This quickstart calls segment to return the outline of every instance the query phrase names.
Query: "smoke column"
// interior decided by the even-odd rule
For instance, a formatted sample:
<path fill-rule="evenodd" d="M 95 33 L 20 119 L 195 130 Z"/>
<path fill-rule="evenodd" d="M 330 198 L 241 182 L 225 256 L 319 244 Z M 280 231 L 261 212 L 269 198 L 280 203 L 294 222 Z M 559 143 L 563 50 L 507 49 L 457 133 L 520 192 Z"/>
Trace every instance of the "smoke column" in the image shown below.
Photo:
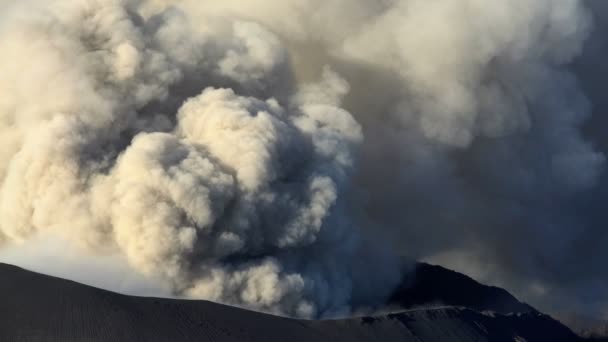
<path fill-rule="evenodd" d="M 605 259 L 605 254 L 582 257 L 583 239 L 607 240 L 581 208 L 603 182 L 605 158 L 594 134 L 585 134 L 583 125 L 592 117 L 592 104 L 573 65 L 584 52 L 585 41 L 593 30 L 592 14 L 583 1 L 519 0 L 498 3 L 481 0 L 285 1 L 31 0 L 0 3 L 0 244 L 14 249 L 40 236 L 57 236 L 77 246 L 86 255 L 120 255 L 137 273 L 168 285 L 177 295 L 208 299 L 270 312 L 305 317 L 346 313 L 355 308 L 380 304 L 402 277 L 403 260 L 418 258 L 436 260 L 514 289 L 526 299 L 542 303 L 545 295 L 564 304 L 585 303 L 579 294 L 608 279 L 604 268 L 589 270 L 576 265 L 589 258 Z M 607 294 L 593 302 L 608 302 Z"/>

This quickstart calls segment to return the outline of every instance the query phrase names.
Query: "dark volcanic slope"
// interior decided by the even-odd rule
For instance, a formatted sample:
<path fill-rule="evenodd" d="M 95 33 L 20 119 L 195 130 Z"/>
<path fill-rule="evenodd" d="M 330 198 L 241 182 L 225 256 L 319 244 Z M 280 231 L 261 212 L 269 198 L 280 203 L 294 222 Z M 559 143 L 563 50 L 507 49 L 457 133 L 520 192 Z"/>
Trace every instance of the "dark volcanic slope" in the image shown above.
<path fill-rule="evenodd" d="M 418 262 L 414 272 L 408 272 L 408 278 L 404 279 L 401 286 L 395 290 L 389 301 L 390 305 L 401 308 L 414 308 L 420 306 L 427 306 L 435 304 L 467 307 L 479 311 L 492 311 L 505 314 L 518 312 L 522 313 L 537 312 L 534 308 L 527 304 L 521 302 L 504 289 L 496 287 L 484 285 L 463 274 L 438 266 Z"/>
<path fill-rule="evenodd" d="M 326 321 L 307 321 L 276 317 L 204 301 L 190 301 L 133 297 L 121 295 L 86 286 L 73 282 L 29 272 L 16 267 L 0 264 L 0 341 L 227 341 L 334 341 L 518 341 L 578 341 L 577 337 L 569 330 L 549 317 L 536 312 L 517 315 L 501 315 L 483 314 L 469 309 L 449 307 L 410 311 L 385 316 Z"/>

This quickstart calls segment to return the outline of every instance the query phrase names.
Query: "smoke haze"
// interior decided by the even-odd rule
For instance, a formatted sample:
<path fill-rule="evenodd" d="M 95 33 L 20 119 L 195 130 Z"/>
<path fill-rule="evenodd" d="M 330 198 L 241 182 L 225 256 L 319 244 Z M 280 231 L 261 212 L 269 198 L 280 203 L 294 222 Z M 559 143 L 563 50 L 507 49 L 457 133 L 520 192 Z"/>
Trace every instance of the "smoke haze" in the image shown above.
<path fill-rule="evenodd" d="M 346 314 L 353 309 L 381 304 L 401 278 L 405 260 L 429 259 L 510 289 L 535 305 L 557 311 L 568 307 L 591 308 L 598 316 L 606 312 L 608 293 L 600 286 L 607 283 L 604 217 L 600 202 L 606 192 L 605 162 L 600 77 L 590 64 L 601 59 L 603 46 L 594 43 L 603 22 L 599 3 L 570 0 L 514 0 L 500 3 L 481 0 L 286 1 L 28 0 L 0 3 L 0 245 L 0 256 L 31 253 L 47 239 L 50 245 L 70 244 L 88 258 L 110 258 L 178 295 L 213 300 L 281 314 L 310 317 Z"/>

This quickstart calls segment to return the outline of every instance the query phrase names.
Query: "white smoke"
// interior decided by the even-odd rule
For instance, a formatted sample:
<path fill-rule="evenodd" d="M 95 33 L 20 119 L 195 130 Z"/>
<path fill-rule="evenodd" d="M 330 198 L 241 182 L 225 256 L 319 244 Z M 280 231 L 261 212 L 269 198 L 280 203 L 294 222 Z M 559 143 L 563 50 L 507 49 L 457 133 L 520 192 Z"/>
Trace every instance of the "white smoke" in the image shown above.
<path fill-rule="evenodd" d="M 398 254 L 420 257 L 479 244 L 491 251 L 501 244 L 489 234 L 505 235 L 511 222 L 523 222 L 519 231 L 541 241 L 546 237 L 547 198 L 563 202 L 596 184 L 605 158 L 583 139 L 579 127 L 589 115 L 589 104 L 566 66 L 579 54 L 590 27 L 590 15 L 579 1 L 519 0 L 497 3 L 483 0 L 277 1 L 31 0 L 0 5 L 0 175 L 0 243 L 15 245 L 44 234 L 55 234 L 93 253 L 122 255 L 137 272 L 167 282 L 180 295 L 210 299 L 272 312 L 306 317 L 342 312 L 356 305 L 374 305 L 387 296 L 400 277 Z M 505 272 L 517 272 L 518 266 L 504 262 Z M 551 254 L 552 247 L 538 252 Z"/>

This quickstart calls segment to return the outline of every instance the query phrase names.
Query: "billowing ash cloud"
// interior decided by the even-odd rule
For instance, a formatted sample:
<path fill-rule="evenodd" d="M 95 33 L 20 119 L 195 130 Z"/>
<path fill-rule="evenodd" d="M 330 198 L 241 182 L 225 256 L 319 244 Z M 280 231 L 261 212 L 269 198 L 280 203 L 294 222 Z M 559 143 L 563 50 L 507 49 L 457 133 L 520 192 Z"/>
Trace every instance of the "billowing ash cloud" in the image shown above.
<path fill-rule="evenodd" d="M 564 303 L 582 299 L 577 295 L 608 274 L 576 267 L 593 224 L 579 210 L 601 181 L 606 157 L 582 129 L 593 108 L 573 67 L 592 28 L 592 16 L 582 1 L 516 0 L 506 2 L 401 0 L 264 1 L 63 0 L 31 1 L 2 4 L 0 23 L 0 242 L 13 246 L 47 233 L 72 242 L 88 253 L 122 255 L 137 272 L 170 285 L 179 294 L 297 316 L 331 315 L 382 302 L 399 280 L 403 257 L 438 260 L 458 268 L 457 260 L 466 260 L 465 271 L 510 287 L 531 300 L 543 303 L 543 294 L 559 294 Z M 580 280 L 565 285 L 559 276 L 564 271 Z"/>
<path fill-rule="evenodd" d="M 294 84 L 288 54 L 276 36 L 256 22 L 213 18 L 196 23 L 178 9 L 169 9 L 149 18 L 142 18 L 120 1 L 60 1 L 46 5 L 23 4 L 2 21 L 2 89 L 2 142 L 4 146 L 0 214 L 3 236 L 13 243 L 30 239 L 40 232 L 52 232 L 94 251 L 122 253 L 136 271 L 170 282 L 179 293 L 283 313 L 306 316 L 347 307 L 353 299 L 354 263 L 350 261 L 358 250 L 357 230 L 346 214 L 346 204 L 342 198 L 355 162 L 353 153 L 362 140 L 361 126 L 339 105 L 349 85 L 328 67 L 316 84 Z M 395 282 L 399 275 L 377 281 Z"/>

